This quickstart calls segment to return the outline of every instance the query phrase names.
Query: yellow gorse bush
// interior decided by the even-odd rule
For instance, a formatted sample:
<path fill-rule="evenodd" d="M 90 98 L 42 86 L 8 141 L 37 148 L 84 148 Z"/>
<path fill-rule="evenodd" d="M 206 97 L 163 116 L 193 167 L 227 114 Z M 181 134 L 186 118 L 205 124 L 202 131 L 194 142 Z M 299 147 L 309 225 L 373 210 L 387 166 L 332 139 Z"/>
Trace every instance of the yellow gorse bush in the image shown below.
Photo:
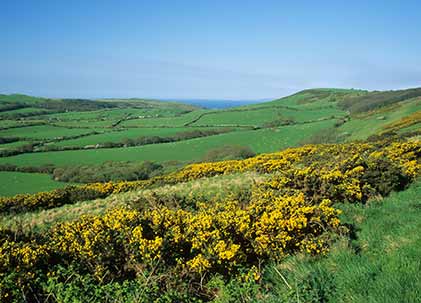
<path fill-rule="evenodd" d="M 236 160 L 208 163 L 192 164 L 177 172 L 143 181 L 97 183 L 80 186 L 72 186 L 62 189 L 34 194 L 17 195 L 9 198 L 0 198 L 0 212 L 15 211 L 26 211 L 41 208 L 50 208 L 78 201 L 104 197 L 113 194 L 165 184 L 172 184 L 223 174 L 247 171 L 255 171 L 263 173 L 277 173 L 299 168 L 307 167 L 317 169 L 324 168 L 325 172 L 334 168 L 339 179 L 343 177 L 338 175 L 345 173 L 349 175 L 359 173 L 351 170 L 357 169 L 360 173 L 370 165 L 376 165 L 379 158 L 389 161 L 410 178 L 414 178 L 420 174 L 421 168 L 420 160 L 421 148 L 421 142 L 410 142 L 388 143 L 383 142 L 377 143 L 356 143 L 325 145 L 311 145 L 295 148 L 290 148 L 280 152 L 260 155 L 244 160 Z M 356 180 L 350 180 L 345 186 L 350 191 L 356 190 Z M 334 176 L 325 174 L 325 178 L 334 178 Z"/>
<path fill-rule="evenodd" d="M 10 302 L 12 298 L 13 289 L 23 293 L 31 291 L 29 286 L 33 280 L 38 277 L 40 268 L 44 268 L 48 263 L 50 251 L 47 245 L 39 245 L 33 241 L 26 243 L 15 242 L 9 239 L 0 239 L 3 241 L 0 245 L 0 302 Z M 7 284 L 11 283 L 6 279 L 11 270 L 13 270 L 14 279 L 11 286 Z"/>
<path fill-rule="evenodd" d="M 421 112 L 417 111 L 405 117 L 404 117 L 397 121 L 386 125 L 386 126 L 383 127 L 388 131 L 394 131 L 398 130 L 417 124 L 421 122 Z"/>
<path fill-rule="evenodd" d="M 297 251 L 302 251 L 314 254 L 326 251 L 329 239 L 326 231 L 335 231 L 339 226 L 338 211 L 331 207 L 329 200 L 323 200 L 319 205 L 305 200 L 304 193 L 293 196 L 267 196 L 257 189 L 249 204 L 244 206 L 238 201 L 234 200 L 209 204 L 198 203 L 196 210 L 190 211 L 170 208 L 163 206 L 141 212 L 133 210 L 121 209 L 113 210 L 102 216 L 94 216 L 84 217 L 79 220 L 58 225 L 52 232 L 53 245 L 54 249 L 88 264 L 98 277 L 103 275 L 105 269 L 116 266 L 127 270 L 142 267 L 150 269 L 158 262 L 166 266 L 175 266 L 181 271 L 201 274 L 207 271 L 228 274 L 236 272 L 239 267 L 247 267 L 267 258 L 279 260 L 285 256 Z"/>
<path fill-rule="evenodd" d="M 374 197 L 387 194 L 392 190 L 402 188 L 421 174 L 421 144 L 417 142 L 403 142 L 390 144 L 370 143 L 330 145 L 313 145 L 288 149 L 279 153 L 267 154 L 240 161 L 228 161 L 190 165 L 178 172 L 146 181 L 97 184 L 92 184 L 32 195 L 22 195 L 0 201 L 0 209 L 50 207 L 73 202 L 81 198 L 103 196 L 132 189 L 166 183 L 175 183 L 211 176 L 251 170 L 272 175 L 266 181 L 254 184 L 248 196 L 233 196 L 223 201 L 216 199 L 207 201 L 193 200 L 184 208 L 176 208 L 174 203 L 156 203 L 152 201 L 139 209 L 122 208 L 110 210 L 106 214 L 83 216 L 74 221 L 57 224 L 42 239 L 12 241 L 7 232 L 0 230 L 0 281 L 13 281 L 8 284 L 0 284 L 0 297 L 4 302 L 12 295 L 15 283 L 23 289 L 28 288 L 33 278 L 41 276 L 48 277 L 55 276 L 55 265 L 67 267 L 76 266 L 83 272 L 87 272 L 101 282 L 111 281 L 115 279 L 130 279 L 136 275 L 147 276 L 151 273 L 168 272 L 188 281 L 198 281 L 217 273 L 226 277 L 236 276 L 246 280 L 256 280 L 260 278 L 259 265 L 268 260 L 281 260 L 288 255 L 300 252 L 311 254 L 322 254 L 328 251 L 333 235 L 346 229 L 340 225 L 339 216 L 340 212 L 332 206 L 332 202 L 365 202 Z M 53 265 L 47 261 L 54 258 Z"/>

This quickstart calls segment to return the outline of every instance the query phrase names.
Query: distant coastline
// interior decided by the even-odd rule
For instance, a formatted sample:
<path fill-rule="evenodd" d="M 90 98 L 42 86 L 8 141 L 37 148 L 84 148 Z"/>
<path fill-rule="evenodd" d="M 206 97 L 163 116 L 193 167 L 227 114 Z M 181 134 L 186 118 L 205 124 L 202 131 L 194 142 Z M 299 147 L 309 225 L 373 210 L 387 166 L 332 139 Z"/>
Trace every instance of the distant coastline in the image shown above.
<path fill-rule="evenodd" d="M 177 99 L 178 102 L 182 102 L 182 103 L 194 105 L 202 107 L 209 109 L 221 109 L 233 107 L 253 104 L 267 101 L 272 99 L 246 100 L 237 100 L 205 99 Z"/>

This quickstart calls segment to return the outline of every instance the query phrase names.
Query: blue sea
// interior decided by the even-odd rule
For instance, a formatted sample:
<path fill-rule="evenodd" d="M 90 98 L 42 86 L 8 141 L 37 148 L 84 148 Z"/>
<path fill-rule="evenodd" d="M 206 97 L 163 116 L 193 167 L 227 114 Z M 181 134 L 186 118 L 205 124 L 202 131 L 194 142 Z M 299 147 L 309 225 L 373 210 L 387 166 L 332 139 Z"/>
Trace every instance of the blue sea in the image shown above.
<path fill-rule="evenodd" d="M 239 100 L 222 100 L 202 99 L 177 99 L 177 101 L 188 104 L 190 104 L 210 109 L 221 109 L 234 107 L 252 104 L 256 104 L 257 103 L 267 101 L 265 100 L 245 100 L 247 101 Z"/>

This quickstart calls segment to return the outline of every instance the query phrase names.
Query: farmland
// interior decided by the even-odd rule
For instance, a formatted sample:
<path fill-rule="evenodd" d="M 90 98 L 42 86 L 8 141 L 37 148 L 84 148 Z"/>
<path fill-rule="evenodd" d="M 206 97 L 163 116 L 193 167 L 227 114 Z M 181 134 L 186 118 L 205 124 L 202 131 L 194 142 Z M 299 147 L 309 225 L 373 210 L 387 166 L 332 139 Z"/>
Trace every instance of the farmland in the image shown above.
<path fill-rule="evenodd" d="M 62 187 L 63 187 L 67 184 L 61 182 L 57 182 L 53 180 L 47 174 L 34 173 L 8 172 L 0 171 L 0 190 L 4 196 L 12 196 L 17 194 L 28 193 L 35 193 L 41 191 L 47 191 Z"/>
<path fill-rule="evenodd" d="M 9 129 L 0 131 L 0 137 L 9 137 L 30 138 L 35 140 L 49 139 L 77 136 L 87 134 L 92 132 L 93 130 L 86 128 L 71 128 L 59 127 L 47 125 L 42 125 L 38 126 L 32 126 L 16 128 Z"/>
<path fill-rule="evenodd" d="M 77 139 L 72 139 L 61 141 L 54 144 L 60 146 L 84 146 L 94 144 L 100 144 L 106 142 L 121 142 L 125 139 L 134 139 L 139 137 L 156 136 L 167 137 L 176 134 L 197 130 L 208 130 L 211 128 L 188 127 L 181 127 L 161 128 L 155 127 L 157 128 L 131 128 L 107 132 L 100 134 L 85 136 L 81 138 Z"/>
<path fill-rule="evenodd" d="M 51 173 L 53 169 L 77 165 L 98 165 L 110 161 L 127 161 L 136 162 L 151 161 L 163 164 L 171 162 L 178 167 L 184 164 L 201 161 L 209 151 L 227 146 L 247 147 L 255 153 L 271 152 L 288 147 L 309 143 L 342 142 L 366 139 L 371 136 L 387 133 L 394 124 L 400 123 L 395 133 L 401 135 L 418 132 L 420 124 L 414 114 L 421 110 L 421 103 L 416 91 L 378 94 L 359 90 L 325 89 L 312 89 L 273 101 L 219 110 L 209 110 L 179 103 L 140 99 L 103 99 L 99 100 L 67 99 L 49 99 L 18 95 L 1 95 L 1 101 L 8 118 L 1 121 L 0 138 L 4 138 L 1 148 L 0 166 L 15 166 L 15 171 L 26 172 L 29 166 L 31 172 Z M 364 103 L 365 98 L 377 103 L 375 108 L 369 111 L 350 112 L 347 107 L 351 100 Z M 22 193 L 33 189 L 26 189 L 27 183 L 22 183 Z M 0 195 L 8 195 L 3 188 Z M 49 170 L 42 169 L 48 164 Z M 408 94 L 409 99 L 401 99 Z M 383 102 L 384 106 L 377 106 Z"/>
<path fill-rule="evenodd" d="M 203 138 L 193 139 L 171 143 L 154 144 L 138 147 L 85 150 L 54 152 L 30 153 L 4 158 L 0 158 L 0 164 L 14 164 L 20 166 L 29 166 L 35 162 L 39 165 L 53 164 L 59 166 L 79 164 L 96 164 L 115 159 L 121 159 L 127 161 L 138 161 L 151 160 L 161 162 L 173 160 L 183 161 L 187 162 L 192 159 L 200 159 L 210 149 L 226 144 L 246 145 L 251 147 L 255 152 L 268 152 L 291 146 L 296 145 L 309 134 L 316 132 L 333 125 L 332 121 L 315 122 L 316 123 L 285 127 L 277 129 L 270 129 L 238 131 Z M 62 141 L 63 145 L 67 141 Z"/>

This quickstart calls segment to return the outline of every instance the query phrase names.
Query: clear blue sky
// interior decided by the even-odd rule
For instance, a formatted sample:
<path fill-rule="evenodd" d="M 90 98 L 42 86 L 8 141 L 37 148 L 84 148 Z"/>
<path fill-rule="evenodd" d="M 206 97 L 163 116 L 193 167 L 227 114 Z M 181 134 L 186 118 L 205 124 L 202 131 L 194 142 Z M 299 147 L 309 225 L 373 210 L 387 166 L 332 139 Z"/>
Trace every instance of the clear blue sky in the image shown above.
<path fill-rule="evenodd" d="M 257 1 L 199 1 L 169 1 L 149 0 L 127 1 L 87 0 L 83 1 L 37 0 L 32 1 L 0 0 L 0 93 L 16 92 L 49 97 L 139 97 L 171 98 L 246 99 L 272 98 L 310 87 L 337 87 L 373 89 L 392 89 L 421 86 L 421 1 L 339 1 Z"/>

